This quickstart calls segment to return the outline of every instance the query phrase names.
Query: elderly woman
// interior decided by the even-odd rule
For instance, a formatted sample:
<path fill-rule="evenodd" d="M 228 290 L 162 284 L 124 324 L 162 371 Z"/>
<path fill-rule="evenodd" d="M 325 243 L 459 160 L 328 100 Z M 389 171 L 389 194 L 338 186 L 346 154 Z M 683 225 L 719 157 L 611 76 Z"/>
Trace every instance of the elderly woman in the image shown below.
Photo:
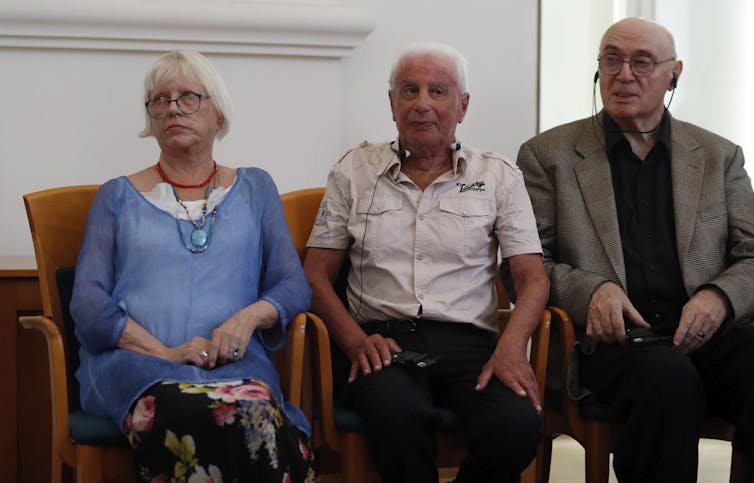
<path fill-rule="evenodd" d="M 317 481 L 307 437 L 310 429 L 301 410 L 284 401 L 270 351 L 278 349 L 285 343 L 285 328 L 293 316 L 309 307 L 310 291 L 288 232 L 277 190 L 268 173 L 256 168 L 234 169 L 217 164 L 213 158 L 213 142 L 227 133 L 230 122 L 230 101 L 226 86 L 212 65 L 199 53 L 178 50 L 161 56 L 145 77 L 146 127 L 141 136 L 154 136 L 161 150 L 157 163 L 135 174 L 110 180 L 101 187 L 92 206 L 78 263 L 71 310 L 81 344 L 79 377 L 83 409 L 109 418 L 121 425 L 134 449 L 139 481 L 270 481 Z"/>

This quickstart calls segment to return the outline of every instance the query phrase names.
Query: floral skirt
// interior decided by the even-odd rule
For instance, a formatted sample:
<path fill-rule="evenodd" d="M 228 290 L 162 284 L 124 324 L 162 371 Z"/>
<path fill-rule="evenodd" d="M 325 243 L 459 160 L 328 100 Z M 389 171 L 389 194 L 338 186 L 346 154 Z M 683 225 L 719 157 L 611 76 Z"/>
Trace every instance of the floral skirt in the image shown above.
<path fill-rule="evenodd" d="M 318 482 L 313 453 L 306 435 L 289 422 L 266 384 L 256 380 L 238 380 L 198 385 L 168 381 L 156 384 L 147 389 L 135 403 L 126 417 L 124 428 L 135 454 L 136 473 L 138 481 L 158 483 L 167 482 L 212 482 L 216 483 L 249 482 Z"/>

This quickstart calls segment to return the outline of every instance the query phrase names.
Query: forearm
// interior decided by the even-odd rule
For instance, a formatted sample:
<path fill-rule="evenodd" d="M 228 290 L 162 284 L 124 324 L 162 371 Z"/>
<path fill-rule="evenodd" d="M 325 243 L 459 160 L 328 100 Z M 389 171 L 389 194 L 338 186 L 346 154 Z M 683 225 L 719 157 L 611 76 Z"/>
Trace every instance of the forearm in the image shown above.
<path fill-rule="evenodd" d="M 312 311 L 321 317 L 326 324 L 330 335 L 341 349 L 347 351 L 347 348 L 354 346 L 367 335 L 364 332 L 350 314 L 334 290 L 333 286 L 327 281 L 314 282 L 310 281 L 312 288 Z"/>
<path fill-rule="evenodd" d="M 549 282 L 542 266 L 540 256 L 535 254 L 510 257 L 509 262 L 517 295 L 516 303 L 504 332 L 498 343 L 498 347 L 506 346 L 509 350 L 512 349 L 525 352 L 528 341 L 538 324 L 548 299 L 549 291 Z"/>
<path fill-rule="evenodd" d="M 263 299 L 251 304 L 240 311 L 236 314 L 243 322 L 251 325 L 253 330 L 262 329 L 268 329 L 274 326 L 279 320 L 279 314 L 274 305 L 266 300 Z"/>
<path fill-rule="evenodd" d="M 126 322 L 125 328 L 118 342 L 118 347 L 132 351 L 140 354 L 153 356 L 166 359 L 168 348 L 160 341 L 139 324 L 129 317 Z"/>
<path fill-rule="evenodd" d="M 346 253 L 346 249 L 333 249 L 310 247 L 307 252 L 304 262 L 304 269 L 308 282 L 312 289 L 312 311 L 323 318 L 332 337 L 338 346 L 346 352 L 364 339 L 366 335 L 350 314 L 334 289 L 334 284 L 340 272 Z"/>
<path fill-rule="evenodd" d="M 547 300 L 547 289 L 549 285 L 547 280 L 544 276 L 539 280 L 533 280 L 517 290 L 518 298 L 505 329 L 498 344 L 507 345 L 526 352 L 528 341 L 540 322 Z"/>

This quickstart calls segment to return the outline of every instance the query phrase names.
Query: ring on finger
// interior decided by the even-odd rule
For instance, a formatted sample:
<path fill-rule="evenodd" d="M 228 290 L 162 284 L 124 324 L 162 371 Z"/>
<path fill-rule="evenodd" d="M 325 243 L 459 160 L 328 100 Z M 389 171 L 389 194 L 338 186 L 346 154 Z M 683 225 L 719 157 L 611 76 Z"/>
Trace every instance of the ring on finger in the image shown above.
<path fill-rule="evenodd" d="M 199 356 L 203 359 L 205 360 L 207 359 L 209 354 L 208 353 L 206 350 L 203 350 L 199 352 Z"/>
<path fill-rule="evenodd" d="M 226 359 L 232 361 L 236 361 L 239 359 L 239 355 L 240 349 L 238 346 L 234 346 L 229 349 L 229 350 L 226 355 Z"/>
<path fill-rule="evenodd" d="M 698 338 L 703 339 L 705 338 L 705 333 L 702 331 L 698 331 L 696 335 Z"/>

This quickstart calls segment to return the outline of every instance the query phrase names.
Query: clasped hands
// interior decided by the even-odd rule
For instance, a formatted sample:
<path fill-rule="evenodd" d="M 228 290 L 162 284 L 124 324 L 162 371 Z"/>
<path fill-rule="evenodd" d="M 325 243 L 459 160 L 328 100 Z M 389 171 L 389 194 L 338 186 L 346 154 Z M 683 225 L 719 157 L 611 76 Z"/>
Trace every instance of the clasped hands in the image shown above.
<path fill-rule="evenodd" d="M 636 327 L 651 328 L 650 324 L 645 321 L 632 304 L 623 290 L 613 282 L 605 282 L 593 294 L 588 308 L 586 332 L 589 337 L 599 342 L 610 343 L 616 342 L 622 345 L 626 343 L 626 321 Z M 725 296 L 715 288 L 704 288 L 698 292 L 684 305 L 678 327 L 673 335 L 673 347 L 683 353 L 691 353 L 711 338 L 726 317 L 728 306 Z"/>
<path fill-rule="evenodd" d="M 172 349 L 176 361 L 194 365 L 206 369 L 212 369 L 217 366 L 235 362 L 243 358 L 250 340 L 255 328 L 251 323 L 245 322 L 239 317 L 233 316 L 218 327 L 213 330 L 211 339 L 198 336 Z"/>

